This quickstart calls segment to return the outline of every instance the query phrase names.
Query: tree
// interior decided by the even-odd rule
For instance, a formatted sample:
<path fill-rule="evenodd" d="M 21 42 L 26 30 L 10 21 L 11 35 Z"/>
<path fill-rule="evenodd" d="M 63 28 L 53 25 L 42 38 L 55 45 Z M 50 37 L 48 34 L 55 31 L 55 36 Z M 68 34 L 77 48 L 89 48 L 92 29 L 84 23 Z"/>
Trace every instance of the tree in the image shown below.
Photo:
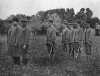
<path fill-rule="evenodd" d="M 74 18 L 75 14 L 75 12 L 73 8 L 69 8 L 71 9 L 67 8 L 65 14 L 65 20 L 69 20 L 67 21 L 72 22 Z"/>
<path fill-rule="evenodd" d="M 43 11 L 38 11 L 40 12 L 36 12 L 38 13 L 35 15 L 39 17 L 41 21 L 44 21 L 45 17 L 45 12 Z"/>
<path fill-rule="evenodd" d="M 85 13 L 85 8 L 81 8 L 80 10 L 75 16 L 76 19 L 86 21 L 87 17 Z"/>
<path fill-rule="evenodd" d="M 0 34 L 3 35 L 7 33 L 7 29 L 4 25 L 4 21 L 3 20 L 1 21 L 0 19 Z"/>
<path fill-rule="evenodd" d="M 86 8 L 86 11 L 87 19 L 90 19 L 93 15 L 93 13 L 91 9 L 90 8 Z"/>
<path fill-rule="evenodd" d="M 16 17 L 15 17 L 11 20 L 14 21 L 19 22 L 19 19 Z"/>
<path fill-rule="evenodd" d="M 96 27 L 96 23 L 100 23 L 98 22 L 100 21 L 98 17 L 94 17 L 89 19 L 88 18 L 87 23 L 89 23 L 91 28 L 95 28 Z"/>
<path fill-rule="evenodd" d="M 65 9 L 63 8 L 59 8 L 61 9 L 56 9 L 56 12 L 63 21 L 64 19 Z"/>

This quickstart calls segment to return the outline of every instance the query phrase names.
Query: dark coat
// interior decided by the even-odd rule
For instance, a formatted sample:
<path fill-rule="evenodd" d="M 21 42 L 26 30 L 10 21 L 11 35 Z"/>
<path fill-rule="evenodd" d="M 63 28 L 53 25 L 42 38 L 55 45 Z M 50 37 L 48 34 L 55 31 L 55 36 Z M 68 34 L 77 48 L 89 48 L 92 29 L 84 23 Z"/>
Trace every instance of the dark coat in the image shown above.
<path fill-rule="evenodd" d="M 8 54 L 11 56 L 18 56 L 22 54 L 22 51 L 19 50 L 18 40 L 20 39 L 20 34 L 21 36 L 22 29 L 18 27 L 14 28 L 11 28 L 8 32 L 7 43 L 8 41 Z"/>

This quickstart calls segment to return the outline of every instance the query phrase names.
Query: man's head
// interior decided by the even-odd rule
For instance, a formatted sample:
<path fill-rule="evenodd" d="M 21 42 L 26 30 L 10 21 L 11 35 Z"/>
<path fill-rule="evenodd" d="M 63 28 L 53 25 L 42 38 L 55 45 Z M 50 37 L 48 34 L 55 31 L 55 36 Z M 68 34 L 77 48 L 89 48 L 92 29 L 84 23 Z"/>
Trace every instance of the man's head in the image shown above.
<path fill-rule="evenodd" d="M 52 20 L 48 20 L 49 27 L 51 27 L 52 24 L 53 26 L 53 21 Z"/>
<path fill-rule="evenodd" d="M 73 29 L 77 29 L 78 27 L 75 25 L 74 24 Z"/>
<path fill-rule="evenodd" d="M 52 24 L 53 24 L 53 20 L 49 20 L 49 23 Z"/>
<path fill-rule="evenodd" d="M 80 28 L 79 24 L 75 23 L 76 24 L 72 24 L 73 29 L 79 29 Z"/>
<path fill-rule="evenodd" d="M 90 28 L 90 24 L 87 23 L 86 25 L 86 29 Z"/>
<path fill-rule="evenodd" d="M 62 22 L 66 25 L 68 25 L 68 21 L 66 20 L 65 20 Z"/>
<path fill-rule="evenodd" d="M 17 22 L 13 22 L 13 27 L 17 27 L 18 26 Z"/>
<path fill-rule="evenodd" d="M 23 23 L 22 28 L 26 28 L 26 24 L 24 24 Z"/>

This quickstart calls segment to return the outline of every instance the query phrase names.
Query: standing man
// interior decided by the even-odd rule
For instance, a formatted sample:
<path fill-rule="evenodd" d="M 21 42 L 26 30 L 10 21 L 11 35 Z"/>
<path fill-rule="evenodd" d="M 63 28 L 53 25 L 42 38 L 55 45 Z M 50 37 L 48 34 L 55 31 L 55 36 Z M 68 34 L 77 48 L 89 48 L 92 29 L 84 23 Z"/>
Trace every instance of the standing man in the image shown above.
<path fill-rule="evenodd" d="M 62 46 L 64 51 L 67 52 L 68 56 L 70 53 L 70 45 L 69 47 L 71 40 L 71 33 L 72 31 L 70 27 L 72 27 L 67 23 L 65 26 L 65 27 L 62 33 Z"/>
<path fill-rule="evenodd" d="M 14 23 L 8 31 L 7 40 L 8 47 L 8 51 L 9 57 L 10 55 L 12 59 L 14 64 L 16 64 L 20 65 L 20 57 L 22 53 L 21 52 L 19 49 L 18 40 L 20 39 L 20 35 L 22 30 L 21 26 L 17 24 L 19 23 L 15 22 Z"/>
<path fill-rule="evenodd" d="M 30 37 L 32 37 L 32 33 L 30 29 L 28 27 L 26 23 L 26 21 L 22 26 L 23 29 L 20 35 L 20 38 L 18 43 L 19 45 L 19 50 L 23 51 L 22 52 L 21 62 L 25 65 L 28 63 L 28 59 L 27 56 L 30 46 L 30 42 L 32 38 Z"/>
<path fill-rule="evenodd" d="M 54 25 L 52 20 L 49 20 L 49 26 L 47 30 L 47 47 L 50 59 L 52 59 L 52 58 L 54 55 L 54 53 L 56 49 L 56 29 Z"/>
<path fill-rule="evenodd" d="M 92 42 L 93 38 L 93 35 L 92 37 L 93 33 L 93 30 L 91 30 L 90 25 L 86 23 L 82 25 L 82 30 L 81 28 L 80 35 L 81 35 L 80 38 L 81 36 L 80 40 L 82 44 L 82 47 L 84 47 L 84 52 L 85 50 L 86 55 L 91 55 L 91 49 L 93 40 Z"/>
<path fill-rule="evenodd" d="M 86 53 L 87 55 L 91 55 L 92 53 L 92 47 L 94 44 L 95 38 L 94 37 L 94 33 L 95 33 L 93 29 L 89 27 L 91 26 L 88 24 L 87 24 L 86 28 L 86 32 L 85 35 L 86 33 L 85 38 L 85 45 Z"/>
<path fill-rule="evenodd" d="M 71 56 L 73 56 L 73 58 L 77 58 L 80 52 L 80 47 L 79 34 L 80 26 L 77 24 L 73 24 L 72 37 L 71 50 Z"/>

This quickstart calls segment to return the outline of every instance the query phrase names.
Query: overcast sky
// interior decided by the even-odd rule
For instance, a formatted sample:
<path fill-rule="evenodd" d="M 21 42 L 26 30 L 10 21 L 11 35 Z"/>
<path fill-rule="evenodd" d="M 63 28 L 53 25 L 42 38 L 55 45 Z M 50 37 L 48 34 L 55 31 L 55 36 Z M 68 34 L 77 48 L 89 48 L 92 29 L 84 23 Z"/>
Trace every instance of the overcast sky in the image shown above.
<path fill-rule="evenodd" d="M 76 9 L 76 11 L 80 9 L 82 7 L 88 8 L 86 7 L 88 7 L 92 9 L 94 13 L 94 16 L 98 16 L 100 19 L 100 13 L 99 15 L 100 11 L 100 0 L 0 0 L 0 18 L 4 19 L 8 17 L 9 15 L 14 14 L 21 14 L 32 15 L 36 13 L 37 11 L 50 9 L 55 8 L 63 8 L 61 7 L 66 8 L 72 8 L 72 7 Z"/>

